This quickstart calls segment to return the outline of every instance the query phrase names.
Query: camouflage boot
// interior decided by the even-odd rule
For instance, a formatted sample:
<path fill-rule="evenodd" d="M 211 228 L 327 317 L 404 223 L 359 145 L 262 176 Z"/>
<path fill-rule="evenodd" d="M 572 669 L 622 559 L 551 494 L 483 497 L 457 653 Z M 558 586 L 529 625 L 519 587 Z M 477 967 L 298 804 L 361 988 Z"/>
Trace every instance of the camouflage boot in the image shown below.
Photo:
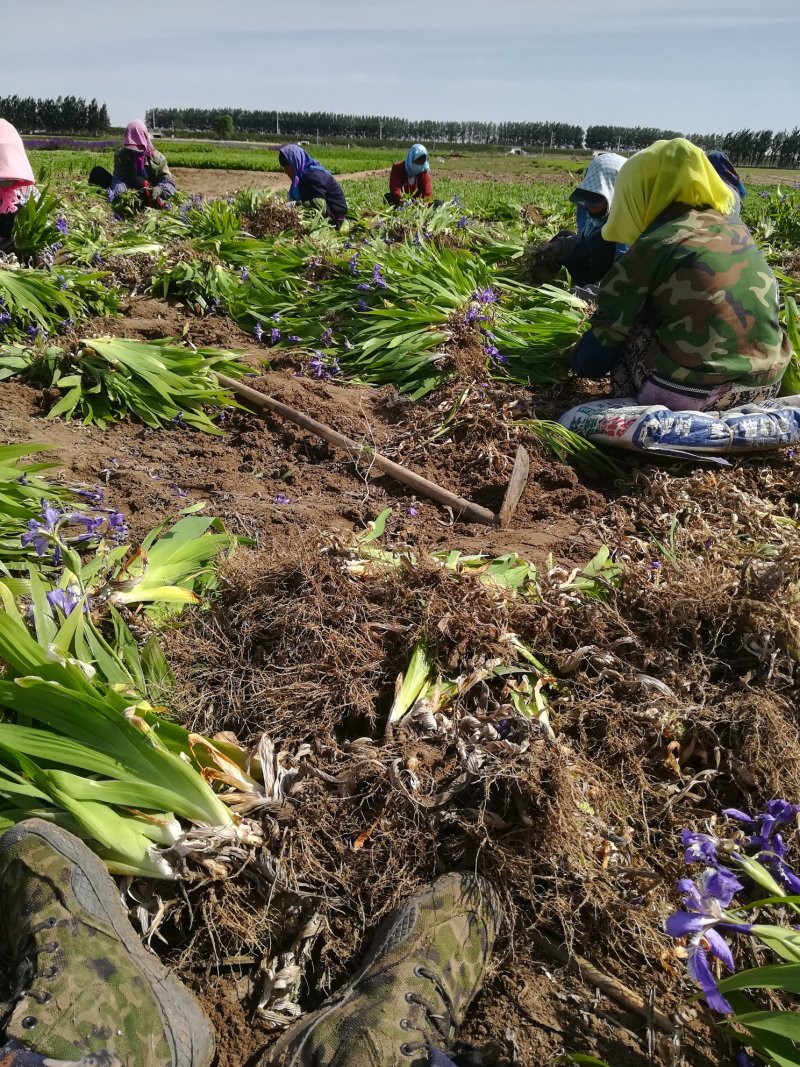
<path fill-rule="evenodd" d="M 337 997 L 292 1027 L 259 1061 L 260 1067 L 419 1067 L 428 1064 L 428 1048 L 448 1045 L 481 984 L 503 914 L 496 894 L 486 881 L 473 875 L 450 873 L 410 899 L 382 926 L 362 967 Z"/>
<path fill-rule="evenodd" d="M 56 1060 L 113 1063 L 115 1058 L 125 1067 L 208 1067 L 214 1055 L 214 1040 L 209 1023 L 185 988 L 143 947 L 130 924 L 116 888 L 104 865 L 84 844 L 68 832 L 45 821 L 33 819 L 17 824 L 0 839 L 0 954 L 13 970 L 13 986 L 4 1025 L 8 1045 L 0 1053 L 0 1064 L 17 1043 L 42 1056 Z"/>

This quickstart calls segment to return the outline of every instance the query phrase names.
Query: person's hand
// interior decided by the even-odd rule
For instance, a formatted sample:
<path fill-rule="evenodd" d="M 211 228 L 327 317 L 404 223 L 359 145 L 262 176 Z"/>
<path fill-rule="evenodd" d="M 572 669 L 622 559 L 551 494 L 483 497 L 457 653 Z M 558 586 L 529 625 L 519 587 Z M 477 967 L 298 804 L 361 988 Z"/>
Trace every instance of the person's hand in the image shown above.
<path fill-rule="evenodd" d="M 546 263 L 559 267 L 565 264 L 573 252 L 580 240 L 577 234 L 567 232 L 555 236 L 541 251 L 542 260 Z"/>

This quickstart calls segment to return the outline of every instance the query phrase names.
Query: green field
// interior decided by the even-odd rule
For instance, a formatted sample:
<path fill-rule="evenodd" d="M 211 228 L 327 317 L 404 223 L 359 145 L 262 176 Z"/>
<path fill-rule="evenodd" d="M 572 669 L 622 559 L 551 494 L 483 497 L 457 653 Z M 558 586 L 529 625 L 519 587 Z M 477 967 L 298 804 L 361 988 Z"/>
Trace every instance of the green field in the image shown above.
<path fill-rule="evenodd" d="M 527 176 L 573 174 L 584 168 L 591 155 L 516 157 L 503 152 L 463 153 L 455 151 L 445 153 L 431 152 L 434 172 L 460 172 L 469 171 L 482 175 L 523 179 Z M 277 153 L 263 149 L 228 148 L 215 142 L 200 144 L 170 140 L 156 145 L 166 156 L 171 166 L 204 169 L 226 169 L 252 171 L 279 172 Z M 335 174 L 343 174 L 388 168 L 402 156 L 400 150 L 334 146 L 310 146 L 311 153 Z M 40 178 L 85 174 L 95 164 L 111 167 L 113 151 L 95 152 L 84 150 L 32 150 L 29 154 L 35 171 Z"/>
<path fill-rule="evenodd" d="M 277 155 L 274 151 L 227 148 L 215 143 L 204 145 L 182 143 L 170 140 L 166 142 L 157 142 L 157 146 L 166 156 L 171 166 L 205 169 L 236 169 L 252 171 L 280 172 Z M 110 168 L 113 161 L 113 151 L 95 152 L 84 150 L 32 150 L 29 155 L 36 174 L 41 178 L 86 174 L 92 166 L 99 164 Z M 390 149 L 344 148 L 339 146 L 314 148 L 317 158 L 334 173 L 340 174 L 387 167 L 398 158 L 398 152 Z"/>

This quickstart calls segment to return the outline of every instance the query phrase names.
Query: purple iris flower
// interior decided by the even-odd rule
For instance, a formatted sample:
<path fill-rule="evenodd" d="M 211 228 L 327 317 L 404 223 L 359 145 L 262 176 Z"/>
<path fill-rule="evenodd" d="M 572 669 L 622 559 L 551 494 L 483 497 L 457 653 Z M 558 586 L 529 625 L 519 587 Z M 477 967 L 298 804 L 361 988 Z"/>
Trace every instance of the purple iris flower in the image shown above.
<path fill-rule="evenodd" d="M 116 541 L 121 541 L 128 537 L 128 527 L 124 515 L 118 511 L 111 511 L 107 517 L 108 528 L 110 533 Z"/>
<path fill-rule="evenodd" d="M 257 343 L 261 342 L 264 332 L 260 322 L 257 322 L 253 330 L 253 336 Z"/>
<path fill-rule="evenodd" d="M 76 490 L 76 494 L 82 497 L 92 503 L 98 504 L 103 502 L 105 494 L 103 488 L 97 487 L 93 489 Z"/>
<path fill-rule="evenodd" d="M 333 332 L 330 327 L 326 327 L 320 340 L 321 347 L 325 348 L 330 347 L 333 341 Z"/>
<path fill-rule="evenodd" d="M 502 365 L 506 365 L 508 362 L 508 357 L 501 353 L 495 345 L 487 344 L 484 347 L 485 354 L 496 363 Z"/>
<path fill-rule="evenodd" d="M 800 811 L 800 805 L 796 805 L 782 799 L 773 799 L 767 803 L 765 811 L 754 817 L 738 809 L 725 809 L 722 814 L 753 829 L 747 840 L 747 846 L 758 850 L 756 858 L 767 867 L 780 882 L 793 894 L 800 894 L 800 879 L 783 860 L 788 850 L 778 827 L 794 823 Z"/>
<path fill-rule="evenodd" d="M 412 506 L 407 509 L 407 514 L 412 517 L 416 517 L 418 514 L 418 509 Z"/>
<path fill-rule="evenodd" d="M 373 269 L 372 278 L 373 282 L 378 288 L 383 289 L 387 288 L 387 284 L 386 280 L 382 275 L 380 265 L 376 264 Z"/>
<path fill-rule="evenodd" d="M 62 289 L 66 288 L 66 280 L 64 275 L 58 274 L 56 277 L 56 284 L 57 288 Z"/>
<path fill-rule="evenodd" d="M 249 280 L 249 270 L 245 267 L 240 267 L 240 277 L 242 282 L 245 283 Z"/>
<path fill-rule="evenodd" d="M 287 505 L 291 502 L 289 497 L 285 493 L 281 492 L 274 497 L 274 502 L 279 505 Z"/>
<path fill-rule="evenodd" d="M 498 297 L 494 290 L 490 286 L 485 289 L 476 291 L 472 296 L 472 301 L 485 305 L 491 304 L 497 301 Z"/>
<path fill-rule="evenodd" d="M 28 522 L 28 532 L 21 536 L 22 547 L 32 546 L 39 557 L 44 557 L 50 548 L 56 534 L 58 522 L 64 517 L 62 512 L 48 504 L 46 500 L 42 498 L 42 522 L 32 518 Z M 58 564 L 61 558 L 61 549 L 57 541 L 53 547 L 53 563 Z"/>
<path fill-rule="evenodd" d="M 308 366 L 315 378 L 320 379 L 326 377 L 326 370 L 320 354 L 316 354 L 313 358 L 309 360 Z"/>
<path fill-rule="evenodd" d="M 281 331 L 276 327 L 272 327 L 270 334 L 270 340 L 273 345 L 280 341 L 281 337 Z"/>
<path fill-rule="evenodd" d="M 458 221 L 457 225 L 459 229 L 463 229 L 468 228 L 469 220 L 466 216 L 462 216 Z"/>
<path fill-rule="evenodd" d="M 687 829 L 683 829 L 681 838 L 684 849 L 684 863 L 689 864 L 702 861 L 708 867 L 718 864 L 718 855 L 719 839 L 711 835 L 693 832 Z"/>
<path fill-rule="evenodd" d="M 69 234 L 69 228 L 68 223 L 65 217 L 59 215 L 56 219 L 55 225 L 57 230 L 63 235 Z"/>
<path fill-rule="evenodd" d="M 423 244 L 422 240 L 419 234 L 415 234 L 413 241 L 413 245 L 417 248 L 422 248 Z"/>
<path fill-rule="evenodd" d="M 279 313 L 278 314 L 277 312 L 272 314 L 271 318 L 273 322 L 278 323 L 281 321 L 281 317 Z"/>
<path fill-rule="evenodd" d="M 109 203 L 113 203 L 116 199 L 116 193 L 113 187 L 108 190 L 107 197 Z"/>
<path fill-rule="evenodd" d="M 486 317 L 482 311 L 480 305 L 472 304 L 474 305 L 470 306 L 465 314 L 464 320 L 467 325 L 471 324 L 477 321 L 486 321 Z"/>
<path fill-rule="evenodd" d="M 358 311 L 364 311 L 368 310 L 368 306 L 365 300 L 362 297 L 357 303 L 356 307 Z"/>
<path fill-rule="evenodd" d="M 42 331 L 37 327 L 32 325 L 28 327 L 27 332 L 28 337 L 32 340 L 35 341 Z"/>
<path fill-rule="evenodd" d="M 186 424 L 184 420 L 183 413 L 181 410 L 176 415 L 171 421 L 173 426 L 179 428 L 186 428 Z"/>
<path fill-rule="evenodd" d="M 93 265 L 98 266 L 102 265 L 104 261 L 103 258 L 97 250 L 92 257 L 92 261 Z"/>
<path fill-rule="evenodd" d="M 105 519 L 103 515 L 96 515 L 77 513 L 70 515 L 70 522 L 77 525 L 83 525 L 85 528 L 85 533 L 81 534 L 74 538 L 74 542 L 78 543 L 90 540 L 97 536 L 98 530 L 103 526 Z"/>
<path fill-rule="evenodd" d="M 689 937 L 688 964 L 689 975 L 700 985 L 710 1009 L 729 1015 L 733 1009 L 719 991 L 708 961 L 708 952 L 732 971 L 736 969 L 730 949 L 716 927 L 745 932 L 749 932 L 752 926 L 730 920 L 725 911 L 730 905 L 736 893 L 744 887 L 730 869 L 707 867 L 695 882 L 685 878 L 678 882 L 678 889 L 684 894 L 683 901 L 686 910 L 675 911 L 666 921 L 665 928 L 668 935 L 675 938 Z"/>
<path fill-rule="evenodd" d="M 55 589 L 46 593 L 46 599 L 54 609 L 56 607 L 62 611 L 65 616 L 69 616 L 77 605 L 81 598 L 80 590 L 75 586 L 71 586 L 67 589 Z M 88 601 L 83 608 L 84 612 L 88 612 Z"/>
<path fill-rule="evenodd" d="M 367 291 L 371 290 L 372 286 L 367 282 L 363 282 L 365 283 L 361 283 L 356 287 L 360 291 Z"/>
<path fill-rule="evenodd" d="M 296 344 L 301 343 L 302 339 L 297 335 L 288 335 L 288 339 L 291 343 Z"/>
<path fill-rule="evenodd" d="M 735 1067 L 754 1067 L 753 1060 L 745 1050 L 742 1050 L 737 1053 L 735 1063 Z"/>
<path fill-rule="evenodd" d="M 359 253 L 355 252 L 349 261 L 348 268 L 351 275 L 357 275 L 359 268 Z"/>

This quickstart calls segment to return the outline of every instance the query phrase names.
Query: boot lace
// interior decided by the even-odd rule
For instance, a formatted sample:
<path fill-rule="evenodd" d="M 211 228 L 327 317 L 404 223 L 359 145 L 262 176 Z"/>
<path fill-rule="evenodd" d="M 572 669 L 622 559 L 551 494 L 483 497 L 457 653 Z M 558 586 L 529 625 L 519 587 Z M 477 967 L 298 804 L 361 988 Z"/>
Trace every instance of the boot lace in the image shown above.
<path fill-rule="evenodd" d="M 422 1008 L 429 1025 L 438 1035 L 439 1041 L 443 1043 L 449 1042 L 451 1030 L 455 1023 L 456 1013 L 451 996 L 437 973 L 421 965 L 416 965 L 414 969 L 414 974 L 431 982 L 444 1003 L 446 1012 L 444 1015 L 438 1013 L 432 1004 L 423 997 L 412 992 L 407 992 L 404 997 L 407 1003 L 417 1005 Z M 400 1050 L 402 1054 L 409 1057 L 429 1046 L 429 1040 L 402 1043 Z M 424 1035 L 425 1031 L 412 1023 L 409 1019 L 402 1019 L 399 1024 L 403 1030 L 417 1030 Z"/>
<path fill-rule="evenodd" d="M 30 996 L 37 1004 L 44 1005 L 52 999 L 52 995 L 46 990 L 31 992 L 29 988 L 33 981 L 39 979 L 52 979 L 59 974 L 57 966 L 41 967 L 39 956 L 55 953 L 59 948 L 59 941 L 51 940 L 38 945 L 34 939 L 34 935 L 53 928 L 58 924 L 54 916 L 30 927 L 29 938 L 21 951 L 21 958 L 15 969 L 12 982 L 11 995 L 13 1000 L 18 1000 L 24 996 Z M 26 1029 L 32 1029 L 39 1023 L 35 1016 L 26 1016 L 20 1023 Z"/>

